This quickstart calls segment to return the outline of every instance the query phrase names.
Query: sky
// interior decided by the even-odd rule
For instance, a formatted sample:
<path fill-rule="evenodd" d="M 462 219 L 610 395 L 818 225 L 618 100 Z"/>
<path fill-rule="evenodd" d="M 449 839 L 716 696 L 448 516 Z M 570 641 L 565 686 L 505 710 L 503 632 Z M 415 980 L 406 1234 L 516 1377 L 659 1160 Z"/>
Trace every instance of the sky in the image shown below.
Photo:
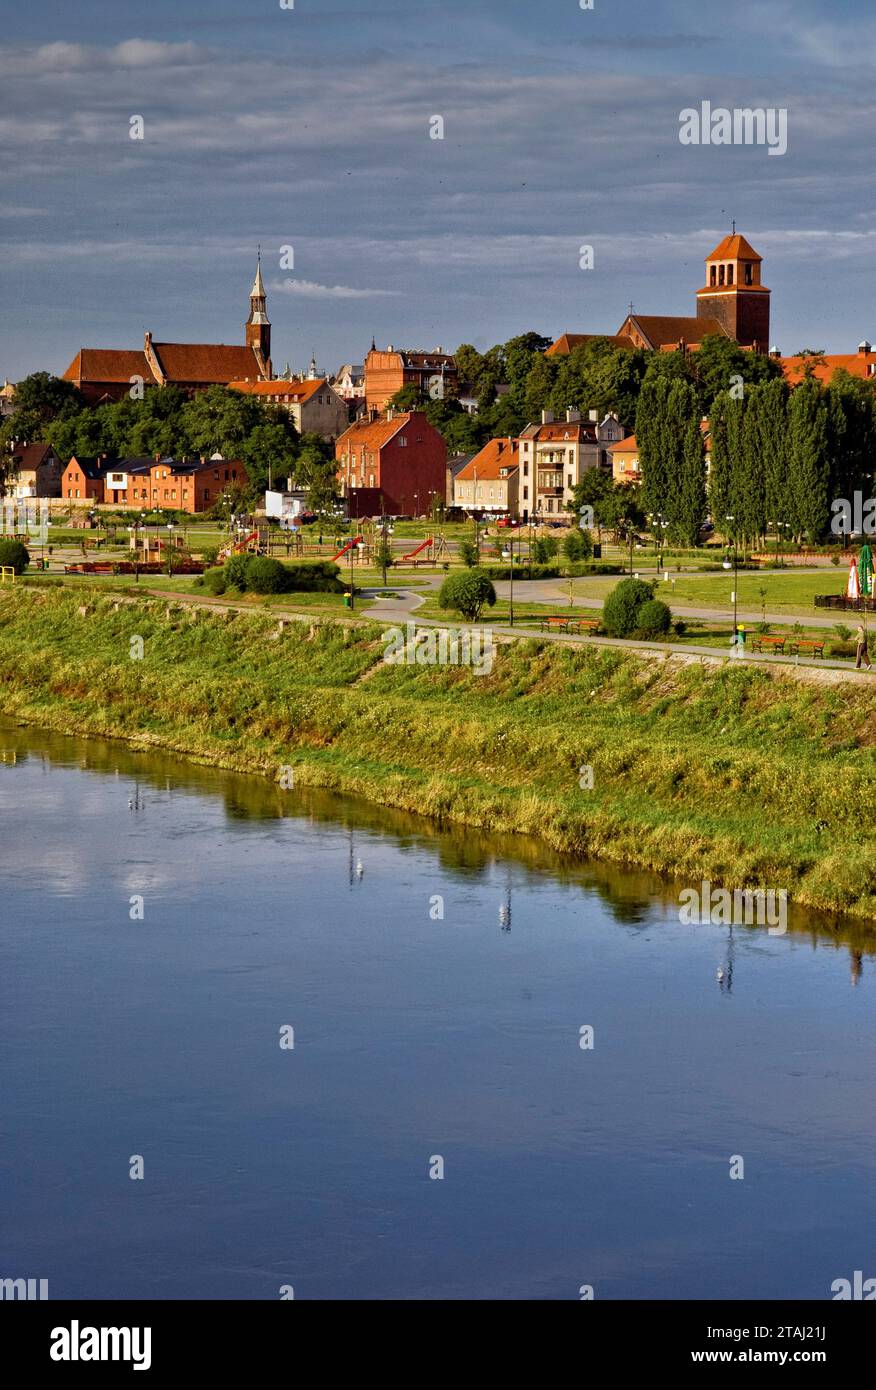
<path fill-rule="evenodd" d="M 141 347 L 146 328 L 156 340 L 241 343 L 257 249 L 261 244 L 276 369 L 304 370 L 313 352 L 323 371 L 362 360 L 371 342 L 429 350 L 471 342 L 481 349 L 520 333 L 615 332 L 628 312 L 693 315 L 708 253 L 735 223 L 763 257 L 763 282 L 772 289 L 772 341 L 787 354 L 806 347 L 852 352 L 863 337 L 876 341 L 876 310 L 870 290 L 876 241 L 872 170 L 876 53 L 876 5 L 858 0 L 593 0 L 592 10 L 573 0 L 300 0 L 287 10 L 276 0 L 41 0 L 40 6 L 4 6 L 0 77 L 0 380 L 42 369 L 62 373 L 80 347 Z M 769 107 L 787 111 L 788 152 L 772 157 L 763 146 L 682 145 L 679 113 L 706 100 L 714 107 Z M 581 269 L 579 247 L 593 246 L 593 269 Z M 134 115 L 143 118 L 143 140 L 130 139 Z M 440 115 L 445 138 L 429 138 Z"/>

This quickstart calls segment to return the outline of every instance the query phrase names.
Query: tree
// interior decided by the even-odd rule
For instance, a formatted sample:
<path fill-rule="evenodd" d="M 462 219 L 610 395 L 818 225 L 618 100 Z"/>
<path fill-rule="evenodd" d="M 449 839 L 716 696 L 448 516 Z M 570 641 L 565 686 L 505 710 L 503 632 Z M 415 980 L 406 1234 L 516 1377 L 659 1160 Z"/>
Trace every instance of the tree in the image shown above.
<path fill-rule="evenodd" d="M 668 513 L 669 527 L 667 533 L 670 538 L 690 547 L 699 545 L 701 529 L 706 516 L 706 479 L 704 442 L 696 393 L 690 383 L 676 382 L 671 390 L 678 403 L 681 431 L 677 493 Z"/>
<path fill-rule="evenodd" d="M 563 552 L 570 563 L 580 562 L 591 558 L 593 551 L 593 542 L 589 530 L 576 529 L 572 530 L 562 543 Z"/>
<path fill-rule="evenodd" d="M 240 452 L 251 484 L 257 493 L 262 494 L 269 487 L 283 487 L 287 477 L 293 473 L 298 451 L 298 435 L 290 418 L 284 414 L 282 419 L 275 416 L 255 425 L 244 441 Z"/>
<path fill-rule="evenodd" d="M 16 385 L 13 414 L 4 424 L 4 438 L 33 442 L 46 438 L 45 427 L 55 420 L 75 416 L 85 405 L 80 393 L 72 383 L 41 370 L 24 378 Z"/>
<path fill-rule="evenodd" d="M 806 538 L 811 542 L 816 541 L 827 526 L 829 513 L 830 462 L 828 452 L 827 410 L 821 387 L 813 377 L 803 380 L 791 393 L 788 414 L 789 464 L 789 507 L 792 532 L 798 539 Z"/>
<path fill-rule="evenodd" d="M 194 451 L 207 458 L 217 451 L 228 458 L 241 456 L 244 443 L 249 434 L 262 419 L 262 407 L 256 398 L 240 391 L 233 391 L 215 384 L 187 401 L 180 412 L 182 426 Z"/>
<path fill-rule="evenodd" d="M 447 577 L 442 584 L 438 600 L 440 608 L 458 611 L 466 621 L 477 621 L 485 605 L 493 606 L 496 601 L 495 589 L 487 575 L 481 570 L 472 568 Z"/>
<path fill-rule="evenodd" d="M 470 344 L 461 344 L 457 349 L 454 355 L 459 382 L 477 392 L 479 380 L 484 367 L 484 359 L 481 353 Z"/>
<path fill-rule="evenodd" d="M 601 624 L 610 637 L 629 637 L 639 626 L 639 613 L 642 608 L 653 600 L 654 596 L 652 584 L 633 578 L 627 578 L 619 583 L 606 598 L 603 606 Z"/>
<path fill-rule="evenodd" d="M 422 409 L 428 398 L 418 385 L 414 383 L 409 383 L 400 388 L 389 400 L 388 405 L 396 410 L 407 411 Z"/>
<path fill-rule="evenodd" d="M 24 544 L 16 540 L 0 540 L 0 566 L 11 567 L 17 575 L 23 573 L 29 563 L 30 558 L 29 553 Z"/>
<path fill-rule="evenodd" d="M 337 464 L 331 447 L 317 435 L 306 433 L 302 438 L 299 452 L 295 461 L 294 474 L 296 486 L 305 490 L 308 505 L 315 513 L 322 514 L 330 511 L 334 504 L 337 488 L 336 480 Z"/>

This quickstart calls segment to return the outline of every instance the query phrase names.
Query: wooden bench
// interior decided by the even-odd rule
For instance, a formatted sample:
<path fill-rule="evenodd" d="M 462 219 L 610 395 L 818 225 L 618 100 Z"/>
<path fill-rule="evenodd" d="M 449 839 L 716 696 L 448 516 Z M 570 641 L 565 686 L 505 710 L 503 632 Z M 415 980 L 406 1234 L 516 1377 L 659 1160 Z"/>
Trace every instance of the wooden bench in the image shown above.
<path fill-rule="evenodd" d="M 764 652 L 771 651 L 779 654 L 783 654 L 787 638 L 786 636 L 773 635 L 762 635 L 754 636 L 752 645 L 754 651 L 760 651 Z"/>
<path fill-rule="evenodd" d="M 814 657 L 823 657 L 825 643 L 824 639 L 799 639 L 792 642 L 790 646 L 790 654 L 794 655 L 801 654 L 810 654 Z"/>
<path fill-rule="evenodd" d="M 599 628 L 600 619 L 582 619 L 574 616 L 564 615 L 547 615 L 539 621 L 541 629 L 565 631 L 571 633 L 578 633 L 584 630 L 593 632 Z"/>

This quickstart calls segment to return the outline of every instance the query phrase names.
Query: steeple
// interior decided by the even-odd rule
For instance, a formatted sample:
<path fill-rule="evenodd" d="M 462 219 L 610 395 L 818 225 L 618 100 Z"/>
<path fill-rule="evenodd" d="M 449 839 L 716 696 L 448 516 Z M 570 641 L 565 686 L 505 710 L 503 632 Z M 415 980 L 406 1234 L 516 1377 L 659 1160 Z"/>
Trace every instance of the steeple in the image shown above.
<path fill-rule="evenodd" d="M 261 358 L 260 364 L 268 376 L 270 372 L 271 328 L 266 307 L 266 294 L 261 269 L 260 246 L 257 255 L 257 268 L 250 296 L 251 307 L 246 326 L 246 343 L 256 352 L 256 356 Z"/>

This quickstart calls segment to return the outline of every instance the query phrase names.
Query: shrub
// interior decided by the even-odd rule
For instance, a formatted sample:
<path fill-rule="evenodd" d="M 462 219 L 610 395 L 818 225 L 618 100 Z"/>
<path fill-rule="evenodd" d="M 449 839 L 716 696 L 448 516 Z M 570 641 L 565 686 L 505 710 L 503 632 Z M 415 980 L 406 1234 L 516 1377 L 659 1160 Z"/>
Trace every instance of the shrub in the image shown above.
<path fill-rule="evenodd" d="M 558 565 L 546 565 L 530 564 L 525 560 L 518 562 L 515 558 L 514 571 L 514 577 L 516 581 L 522 581 L 530 579 L 558 578 L 560 573 Z M 484 566 L 483 573 L 492 579 L 507 580 L 511 577 L 510 564 Z"/>
<path fill-rule="evenodd" d="M 206 569 L 201 578 L 204 587 L 212 594 L 217 595 L 224 593 L 227 585 L 226 571 L 224 567 Z"/>
<path fill-rule="evenodd" d="M 564 539 L 562 547 L 567 560 L 573 563 L 579 561 L 590 559 L 593 553 L 593 542 L 589 530 L 575 529 Z"/>
<path fill-rule="evenodd" d="M 664 602 L 653 597 L 639 608 L 637 616 L 637 635 L 643 638 L 652 638 L 664 635 L 669 631 L 671 620 L 670 610 Z"/>
<path fill-rule="evenodd" d="M 608 596 L 603 607 L 602 624 L 608 635 L 616 637 L 626 637 L 632 635 L 639 627 L 638 614 L 642 606 L 653 601 L 653 589 L 651 584 L 632 578 L 626 578 Z"/>
<path fill-rule="evenodd" d="M 235 588 L 242 591 L 246 589 L 246 574 L 248 563 L 251 557 L 246 554 L 236 554 L 230 556 L 225 564 L 225 579 L 227 588 Z"/>
<path fill-rule="evenodd" d="M 485 605 L 493 606 L 496 601 L 495 589 L 490 579 L 483 571 L 474 568 L 447 577 L 442 584 L 438 599 L 440 608 L 457 610 L 467 620 L 476 621 Z"/>
<path fill-rule="evenodd" d="M 470 568 L 477 566 L 478 556 L 478 550 L 474 542 L 467 540 L 461 540 L 458 548 L 460 557 L 464 565 Z"/>
<path fill-rule="evenodd" d="M 250 591 L 259 594 L 275 594 L 285 592 L 288 588 L 288 573 L 285 567 L 277 560 L 266 556 L 250 555 L 246 564 L 245 577 L 246 588 Z"/>
<path fill-rule="evenodd" d="M 330 561 L 295 562 L 286 566 L 286 591 L 334 592 L 343 592 L 348 586 L 340 580 L 340 567 Z"/>
<path fill-rule="evenodd" d="M 683 620 L 676 620 L 673 624 L 673 628 L 677 636 L 682 636 L 688 631 L 688 624 Z"/>
<path fill-rule="evenodd" d="M 532 559 L 538 564 L 547 564 L 558 554 L 559 548 L 557 540 L 551 537 L 538 537 L 533 541 L 531 549 Z"/>
<path fill-rule="evenodd" d="M 23 573 L 29 564 L 30 556 L 24 544 L 15 540 L 0 541 L 0 565 L 13 568 L 16 575 Z"/>

